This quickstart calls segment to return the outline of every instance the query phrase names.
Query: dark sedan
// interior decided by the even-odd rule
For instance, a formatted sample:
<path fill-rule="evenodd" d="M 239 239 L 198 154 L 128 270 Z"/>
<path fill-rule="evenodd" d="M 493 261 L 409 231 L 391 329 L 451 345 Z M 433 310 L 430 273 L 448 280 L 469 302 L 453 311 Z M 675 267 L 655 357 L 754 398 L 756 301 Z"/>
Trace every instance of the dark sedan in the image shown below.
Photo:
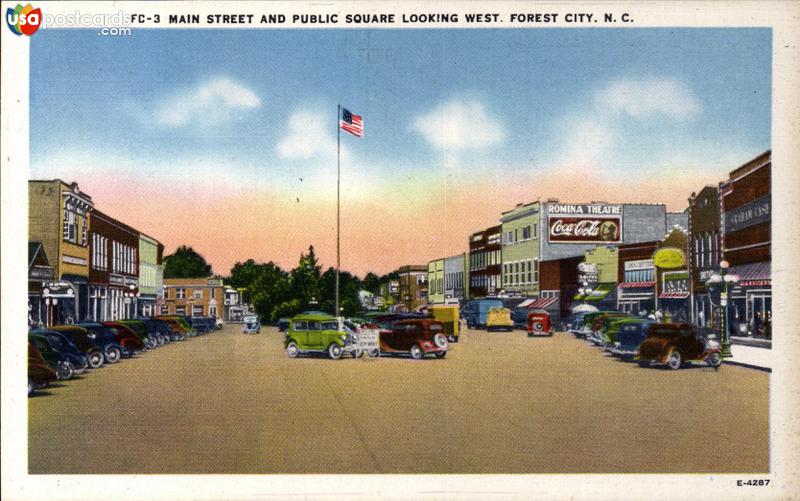
<path fill-rule="evenodd" d="M 35 390 L 47 387 L 49 383 L 58 380 L 58 376 L 55 371 L 51 368 L 33 343 L 29 341 L 28 348 L 28 395 L 31 395 Z"/>
<path fill-rule="evenodd" d="M 379 341 L 381 353 L 407 353 L 414 359 L 421 359 L 428 354 L 432 354 L 437 358 L 443 358 L 447 355 L 448 345 L 447 337 L 445 333 L 444 324 L 440 321 L 429 319 L 417 319 L 415 320 L 403 320 L 394 322 L 391 327 L 380 331 Z"/>
<path fill-rule="evenodd" d="M 145 346 L 143 342 L 139 338 L 128 326 L 118 322 L 101 322 L 101 325 L 110 329 L 112 333 L 116 336 L 123 349 L 123 355 L 129 358 L 140 353 L 144 350 Z"/>
<path fill-rule="evenodd" d="M 87 356 L 89 367 L 93 369 L 100 367 L 104 361 L 104 354 L 102 349 L 90 338 L 87 330 L 76 325 L 63 325 L 49 328 L 49 330 L 57 332 L 61 334 L 68 339 L 81 351 Z"/>
<path fill-rule="evenodd" d="M 99 323 L 93 322 L 84 322 L 77 325 L 87 330 L 89 336 L 103 351 L 106 363 L 115 363 L 119 361 L 123 354 L 124 349 L 112 331 Z"/>
<path fill-rule="evenodd" d="M 88 356 L 81 350 L 68 338 L 61 333 L 54 330 L 46 329 L 34 329 L 29 334 L 37 335 L 46 338 L 53 349 L 66 356 L 72 368 L 75 375 L 81 375 L 89 366 Z"/>

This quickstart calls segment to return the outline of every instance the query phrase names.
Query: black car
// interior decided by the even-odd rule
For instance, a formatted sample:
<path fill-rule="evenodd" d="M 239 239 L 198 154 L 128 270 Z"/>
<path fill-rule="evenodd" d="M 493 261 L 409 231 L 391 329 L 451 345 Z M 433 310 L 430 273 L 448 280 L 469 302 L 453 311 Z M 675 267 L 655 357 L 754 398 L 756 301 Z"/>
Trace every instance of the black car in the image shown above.
<path fill-rule="evenodd" d="M 167 321 L 162 319 L 152 318 L 147 320 L 147 327 L 149 331 L 155 331 L 165 336 L 168 342 L 179 341 L 185 339 L 186 335 Z"/>
<path fill-rule="evenodd" d="M 215 330 L 216 322 L 214 318 L 210 317 L 192 316 L 194 317 L 188 317 L 188 321 L 198 334 L 204 334 Z"/>
<path fill-rule="evenodd" d="M 103 351 L 106 363 L 115 363 L 119 361 L 123 354 L 128 355 L 127 350 L 121 346 L 117 338 L 110 329 L 96 322 L 85 322 L 76 324 L 88 331 L 89 338 L 93 340 Z"/>
<path fill-rule="evenodd" d="M 104 351 L 90 338 L 87 330 L 81 327 L 74 325 L 63 325 L 59 326 L 50 327 L 49 330 L 58 332 L 68 339 L 82 352 L 87 356 L 90 368 L 94 369 L 100 367 L 104 361 Z"/>
<path fill-rule="evenodd" d="M 75 375 L 75 368 L 72 362 L 80 362 L 73 357 L 56 349 L 51 343 L 47 336 L 31 331 L 28 336 L 28 341 L 34 345 L 50 367 L 55 371 L 59 380 L 70 379 Z"/>
<path fill-rule="evenodd" d="M 46 329 L 34 329 L 31 333 L 47 338 L 52 348 L 66 356 L 72 367 L 75 375 L 80 375 L 89 367 L 88 358 L 86 354 L 81 350 L 68 338 L 58 331 Z"/>

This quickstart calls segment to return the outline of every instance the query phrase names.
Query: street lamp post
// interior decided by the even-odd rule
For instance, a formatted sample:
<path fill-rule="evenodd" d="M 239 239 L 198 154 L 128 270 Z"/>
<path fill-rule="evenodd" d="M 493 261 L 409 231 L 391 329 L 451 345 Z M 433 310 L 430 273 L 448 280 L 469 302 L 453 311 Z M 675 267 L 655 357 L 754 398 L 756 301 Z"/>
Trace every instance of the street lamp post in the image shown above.
<path fill-rule="evenodd" d="M 728 291 L 729 285 L 735 285 L 739 280 L 738 276 L 728 273 L 729 264 L 726 260 L 720 261 L 720 272 L 717 274 L 712 274 L 707 283 L 708 288 L 713 288 L 721 286 L 720 303 L 720 308 L 722 309 L 720 322 L 721 330 L 721 353 L 722 357 L 728 358 L 732 357 L 731 346 L 728 324 Z"/>

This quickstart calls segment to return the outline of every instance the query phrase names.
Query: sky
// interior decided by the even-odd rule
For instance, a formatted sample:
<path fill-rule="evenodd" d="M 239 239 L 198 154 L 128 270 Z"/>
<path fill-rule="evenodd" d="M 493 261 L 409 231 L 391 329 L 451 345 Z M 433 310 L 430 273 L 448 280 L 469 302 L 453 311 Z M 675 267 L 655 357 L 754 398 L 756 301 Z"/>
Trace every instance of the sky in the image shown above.
<path fill-rule="evenodd" d="M 727 173 L 771 147 L 771 31 L 767 29 L 641 29 L 133 30 L 131 36 L 100 37 L 95 30 L 43 30 L 30 40 L 30 101 L 31 178 L 76 181 L 102 211 L 162 241 L 168 253 L 186 243 L 210 261 L 215 273 L 226 275 L 237 260 L 273 261 L 286 268 L 295 266 L 301 252 L 313 244 L 323 266 L 335 266 L 336 216 L 337 104 L 363 117 L 365 133 L 361 139 L 341 133 L 342 210 L 342 269 L 362 275 L 368 271 L 379 273 L 467 251 L 469 234 L 496 224 L 501 212 L 539 198 L 558 198 L 561 202 L 664 203 L 671 211 L 685 210 L 690 193 L 726 178 Z"/>

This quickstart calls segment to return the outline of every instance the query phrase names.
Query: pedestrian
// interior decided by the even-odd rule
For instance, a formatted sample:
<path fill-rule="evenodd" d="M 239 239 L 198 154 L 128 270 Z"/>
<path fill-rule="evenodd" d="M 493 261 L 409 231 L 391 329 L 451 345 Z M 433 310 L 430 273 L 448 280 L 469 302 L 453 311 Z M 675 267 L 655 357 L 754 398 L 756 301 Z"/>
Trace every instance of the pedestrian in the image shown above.
<path fill-rule="evenodd" d="M 655 315 L 651 310 L 647 316 L 647 317 L 652 320 L 656 320 L 656 316 Z"/>
<path fill-rule="evenodd" d="M 703 327 L 707 326 L 705 324 L 705 314 L 703 309 L 701 309 L 698 313 L 698 322 L 699 326 Z"/>
<path fill-rule="evenodd" d="M 654 319 L 658 322 L 661 322 L 664 316 L 662 311 L 660 308 L 656 310 Z"/>

